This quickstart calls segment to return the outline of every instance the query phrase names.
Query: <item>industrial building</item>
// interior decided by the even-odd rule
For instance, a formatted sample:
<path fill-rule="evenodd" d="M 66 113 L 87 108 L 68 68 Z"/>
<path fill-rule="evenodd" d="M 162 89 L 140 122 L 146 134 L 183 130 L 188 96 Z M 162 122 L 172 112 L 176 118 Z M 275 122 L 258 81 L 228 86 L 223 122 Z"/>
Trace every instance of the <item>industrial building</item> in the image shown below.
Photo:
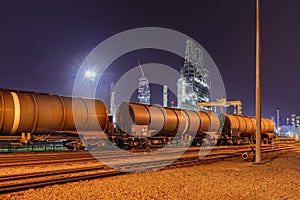
<path fill-rule="evenodd" d="M 210 101 L 209 84 L 208 86 L 207 80 L 209 75 L 209 71 L 205 68 L 205 64 L 204 60 L 203 51 L 200 47 L 196 47 L 195 43 L 191 40 L 187 40 L 186 42 L 185 59 L 183 67 L 181 69 L 181 77 L 179 78 L 177 83 L 178 107 L 186 109 L 197 110 L 199 102 L 206 102 Z"/>
<path fill-rule="evenodd" d="M 145 104 L 151 105 L 150 104 L 150 99 L 151 95 L 150 90 L 149 80 L 145 77 L 141 64 L 138 62 L 142 75 L 143 76 L 139 78 L 138 87 L 138 103 Z"/>

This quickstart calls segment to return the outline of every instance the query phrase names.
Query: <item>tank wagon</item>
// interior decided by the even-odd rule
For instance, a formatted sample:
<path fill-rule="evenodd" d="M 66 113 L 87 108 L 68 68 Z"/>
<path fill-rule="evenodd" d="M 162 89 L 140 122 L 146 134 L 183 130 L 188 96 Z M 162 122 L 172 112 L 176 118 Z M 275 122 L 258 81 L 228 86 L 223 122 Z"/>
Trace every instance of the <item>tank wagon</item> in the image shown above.
<path fill-rule="evenodd" d="M 168 144 L 172 139 L 173 142 L 187 144 L 191 142 L 194 137 L 193 143 L 198 143 L 199 145 L 208 133 L 212 139 L 218 139 L 217 134 L 219 131 L 221 123 L 219 116 L 212 112 L 197 112 L 195 111 L 164 107 L 152 105 L 147 105 L 132 103 L 121 103 L 118 107 L 116 114 L 116 119 L 117 131 L 127 135 L 125 138 L 132 137 L 137 138 L 134 143 L 128 144 L 131 146 L 135 146 L 139 144 L 146 144 L 146 146 L 150 146 L 159 144 L 161 145 Z M 120 137 L 118 141 L 122 140 Z"/>
<path fill-rule="evenodd" d="M 224 125 L 220 138 L 220 142 L 224 143 L 225 144 L 237 144 L 253 142 L 255 141 L 256 121 L 255 117 L 236 115 L 230 114 L 226 114 L 225 117 Z M 265 143 L 271 143 L 274 133 L 274 122 L 267 118 L 262 118 L 261 121 L 261 125 L 262 141 Z"/>
<path fill-rule="evenodd" d="M 254 117 L 228 114 L 218 114 L 211 112 L 201 112 L 164 107 L 152 105 L 147 105 L 132 103 L 121 103 L 118 108 L 116 114 L 116 124 L 118 131 L 123 133 L 122 137 L 117 139 L 120 143 L 121 140 L 125 145 L 131 146 L 135 146 L 139 144 L 147 144 L 147 146 L 151 146 L 157 144 L 163 145 L 172 142 L 180 142 L 184 144 L 188 144 L 192 141 L 192 145 L 199 145 L 203 143 L 215 143 L 218 138 L 217 144 L 228 145 L 232 144 L 255 143 L 255 131 L 256 121 Z M 265 143 L 271 143 L 274 130 L 274 124 L 270 119 L 262 118 L 262 141 Z M 126 138 L 126 141 L 122 141 L 122 138 Z M 134 140 L 127 140 L 131 138 Z"/>
<path fill-rule="evenodd" d="M 18 140 L 22 143 L 31 143 L 34 141 L 38 141 L 50 139 L 62 139 L 81 141 L 78 137 L 78 132 L 83 134 L 89 131 L 98 131 L 100 126 L 102 130 L 106 129 L 108 122 L 108 116 L 105 104 L 100 100 L 96 100 L 81 98 L 74 98 L 33 92 L 2 89 L 0 91 L 0 139 L 14 141 Z"/>
<path fill-rule="evenodd" d="M 14 141 L 24 144 L 50 140 L 63 140 L 66 146 L 72 148 L 83 147 L 91 143 L 95 146 L 103 145 L 103 140 L 94 139 L 90 135 L 97 134 L 101 131 L 105 133 L 104 135 L 117 145 L 124 148 L 131 148 L 155 146 L 162 146 L 171 143 L 186 145 L 190 144 L 195 145 L 199 145 L 203 143 L 215 143 L 218 139 L 218 144 L 240 144 L 254 141 L 255 131 L 255 118 L 246 116 L 217 114 L 213 112 L 202 112 L 157 106 L 132 103 L 121 103 L 118 107 L 114 116 L 109 116 L 107 110 L 106 105 L 100 100 L 67 97 L 42 93 L 4 89 L 0 89 L 0 141 Z M 272 138 L 274 127 L 272 120 L 262 118 L 262 138 L 264 142 L 270 142 Z M 83 136 L 84 145 L 78 136 Z"/>

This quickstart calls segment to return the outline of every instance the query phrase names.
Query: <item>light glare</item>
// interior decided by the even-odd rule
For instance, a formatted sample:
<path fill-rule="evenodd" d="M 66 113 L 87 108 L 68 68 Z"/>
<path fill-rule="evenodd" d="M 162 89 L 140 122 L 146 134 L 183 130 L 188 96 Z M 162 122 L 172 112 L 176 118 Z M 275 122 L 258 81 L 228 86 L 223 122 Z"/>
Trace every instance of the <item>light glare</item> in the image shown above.
<path fill-rule="evenodd" d="M 85 77 L 91 80 L 95 80 L 96 74 L 96 72 L 89 70 L 88 69 L 85 73 Z"/>

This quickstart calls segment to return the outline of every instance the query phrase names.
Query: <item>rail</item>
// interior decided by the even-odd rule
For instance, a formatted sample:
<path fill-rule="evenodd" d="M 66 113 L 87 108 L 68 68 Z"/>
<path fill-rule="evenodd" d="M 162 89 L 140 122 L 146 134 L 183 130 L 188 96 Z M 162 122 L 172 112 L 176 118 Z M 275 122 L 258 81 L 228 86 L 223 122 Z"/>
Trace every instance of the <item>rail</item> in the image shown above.
<path fill-rule="evenodd" d="M 146 162 L 135 162 L 123 164 L 119 164 L 118 169 L 112 169 L 104 165 L 102 165 L 91 167 L 76 168 L 64 170 L 59 170 L 43 172 L 34 173 L 18 174 L 12 175 L 0 176 L 0 193 L 7 193 L 19 191 L 28 189 L 33 188 L 37 188 L 56 184 L 60 184 L 77 181 L 84 180 L 89 180 L 98 178 L 102 178 L 126 174 L 127 172 L 121 171 L 123 167 L 127 168 L 130 167 L 130 172 L 144 172 L 139 170 L 141 166 L 147 166 L 146 171 L 151 171 L 160 167 L 160 163 L 170 161 L 162 156 L 161 160 L 150 161 Z M 206 156 L 200 159 L 199 156 L 191 155 L 186 155 L 176 160 L 167 166 L 162 169 L 164 170 L 173 168 L 186 167 L 196 165 L 207 162 L 237 157 L 239 157 L 244 150 L 242 149 L 237 150 L 229 152 L 213 152 L 213 151 Z M 285 145 L 279 146 L 272 146 L 262 148 L 262 153 L 265 153 L 278 151 L 295 149 L 300 147 L 299 144 L 297 147 Z"/>

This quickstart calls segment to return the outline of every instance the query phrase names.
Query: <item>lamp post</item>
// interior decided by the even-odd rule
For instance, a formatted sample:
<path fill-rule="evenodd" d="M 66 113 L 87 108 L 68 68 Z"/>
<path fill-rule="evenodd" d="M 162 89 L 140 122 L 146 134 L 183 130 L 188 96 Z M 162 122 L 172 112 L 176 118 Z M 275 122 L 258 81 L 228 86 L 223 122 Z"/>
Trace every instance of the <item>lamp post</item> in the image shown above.
<path fill-rule="evenodd" d="M 97 75 L 96 72 L 90 70 L 86 70 L 85 73 L 85 77 L 89 82 L 90 98 L 92 98 L 93 94 L 93 80 L 94 82 Z"/>
<path fill-rule="evenodd" d="M 255 163 L 257 163 L 257 164 L 261 163 L 261 84 L 260 65 L 260 51 L 261 53 L 260 44 L 260 0 L 256 0 L 256 150 Z"/>

